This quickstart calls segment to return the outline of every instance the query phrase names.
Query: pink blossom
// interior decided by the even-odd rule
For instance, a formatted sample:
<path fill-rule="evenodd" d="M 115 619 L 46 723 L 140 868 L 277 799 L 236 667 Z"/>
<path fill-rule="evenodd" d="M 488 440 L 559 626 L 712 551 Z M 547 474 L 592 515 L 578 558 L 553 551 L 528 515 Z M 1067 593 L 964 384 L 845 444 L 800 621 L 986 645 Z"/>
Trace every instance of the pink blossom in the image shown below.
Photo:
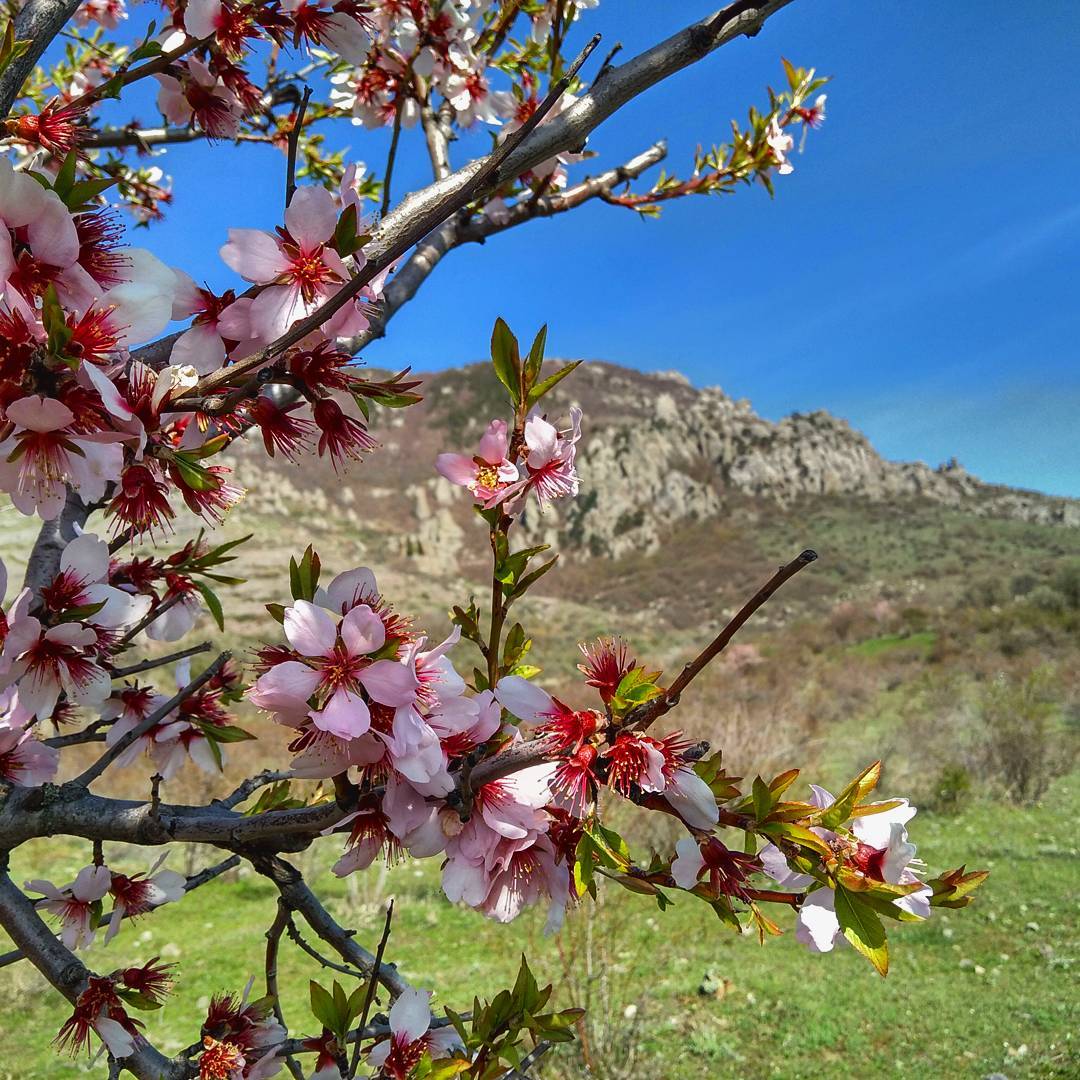
<path fill-rule="evenodd" d="M 11 783 L 26 787 L 36 787 L 53 780 L 57 773 L 59 761 L 59 751 L 36 738 L 33 732 L 25 728 L 24 711 L 18 708 L 16 691 L 10 690 L 0 696 L 1 703 L 6 695 L 9 704 L 7 714 L 0 718 L 0 777 Z"/>
<path fill-rule="evenodd" d="M 453 1026 L 431 1029 L 430 992 L 409 988 L 399 995 L 389 1012 L 390 1037 L 379 1042 L 368 1052 L 367 1061 L 380 1075 L 402 1080 L 409 1076 L 425 1052 L 433 1059 L 448 1057 L 453 1050 L 463 1047 Z"/>
<path fill-rule="evenodd" d="M 167 869 L 159 869 L 167 858 L 167 854 L 160 857 L 146 874 L 137 874 L 130 877 L 114 872 L 111 876 L 109 890 L 115 901 L 104 940 L 107 944 L 118 932 L 123 919 L 140 915 L 170 902 L 174 902 L 184 897 L 186 880 L 183 875 Z"/>
<path fill-rule="evenodd" d="M 277 236 L 255 229 L 229 229 L 229 240 L 221 249 L 221 256 L 227 265 L 249 282 L 265 286 L 250 306 L 250 324 L 253 335 L 267 343 L 279 337 L 297 321 L 310 315 L 350 279 L 351 273 L 332 245 L 338 214 L 332 194 L 321 186 L 306 186 L 297 189 L 285 213 L 285 229 Z M 360 309 L 349 303 L 323 326 L 328 337 L 350 332 Z"/>
<path fill-rule="evenodd" d="M 119 477 L 123 464 L 123 452 L 117 441 L 125 436 L 111 433 L 90 435 L 74 430 L 75 416 L 68 407 L 58 400 L 32 395 L 15 400 L 5 408 L 7 418 L 14 426 L 14 431 L 0 443 L 0 490 L 7 491 L 18 510 L 27 515 L 37 514 L 47 520 L 56 516 L 62 508 L 68 485 L 78 492 L 86 502 L 96 502 L 104 496 L 107 484 Z"/>
<path fill-rule="evenodd" d="M 158 105 L 163 115 L 170 123 L 186 127 L 194 122 L 213 139 L 228 139 L 236 136 L 243 106 L 235 94 L 226 87 L 220 76 L 214 75 L 203 61 L 190 56 L 176 65 L 182 74 L 179 79 L 170 75 L 156 75 L 159 84 Z"/>
<path fill-rule="evenodd" d="M 471 458 L 461 454 L 451 453 L 440 454 L 436 460 L 436 470 L 450 482 L 468 489 L 476 501 L 486 506 L 494 505 L 500 495 L 509 485 L 518 480 L 519 475 L 517 467 L 507 459 L 508 439 L 507 426 L 504 420 L 492 420 L 481 439 L 476 455 Z"/>
<path fill-rule="evenodd" d="M 107 894 L 111 881 L 111 873 L 107 867 L 90 865 L 83 868 L 69 885 L 59 888 L 47 881 L 38 879 L 25 882 L 25 890 L 43 894 L 43 899 L 36 901 L 35 906 L 59 917 L 61 925 L 60 938 L 69 949 L 85 948 L 92 944 L 94 935 L 94 907 Z"/>
<path fill-rule="evenodd" d="M 347 740 L 363 735 L 370 726 L 370 712 L 362 691 L 374 702 L 394 707 L 410 703 L 419 684 L 414 670 L 392 659 L 374 659 L 388 641 L 383 621 L 367 603 L 350 609 L 338 625 L 325 610 L 301 599 L 285 611 L 284 628 L 287 639 L 301 660 L 289 660 L 274 666 L 258 680 L 247 696 L 256 706 L 284 716 L 286 722 L 306 713 L 318 729 Z M 309 710 L 308 701 L 316 694 L 322 704 Z"/>

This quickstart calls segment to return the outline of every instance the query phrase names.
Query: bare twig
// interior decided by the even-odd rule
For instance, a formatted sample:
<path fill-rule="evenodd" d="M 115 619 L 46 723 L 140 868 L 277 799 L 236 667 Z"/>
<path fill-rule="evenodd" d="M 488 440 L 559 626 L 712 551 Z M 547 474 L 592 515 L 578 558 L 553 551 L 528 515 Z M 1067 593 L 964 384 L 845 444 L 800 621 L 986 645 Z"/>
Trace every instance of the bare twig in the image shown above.
<path fill-rule="evenodd" d="M 369 974 L 377 971 L 377 978 L 395 998 L 410 987 L 393 965 L 382 963 L 376 965 L 376 958 L 355 941 L 352 933 L 338 924 L 306 884 L 298 869 L 279 857 L 262 854 L 256 851 L 243 852 L 257 871 L 272 880 L 282 896 L 294 911 L 302 916 L 312 930 L 336 951 L 348 963 Z"/>
<path fill-rule="evenodd" d="M 365 973 L 331 960 L 317 950 L 306 941 L 290 916 L 286 929 L 291 940 L 302 950 L 318 962 L 321 966 L 363 981 L 368 977 Z"/>
<path fill-rule="evenodd" d="M 64 735 L 53 736 L 42 741 L 47 745 L 59 749 L 75 745 L 105 741 L 106 736 L 105 731 L 115 721 L 111 720 L 100 719 L 93 722 L 80 731 Z"/>
<path fill-rule="evenodd" d="M 204 642 L 180 651 L 156 658 L 150 658 L 127 667 L 113 669 L 112 678 L 123 678 L 150 670 L 208 651 L 214 646 L 209 642 Z"/>
<path fill-rule="evenodd" d="M 275 918 L 265 935 L 266 940 L 265 957 L 265 981 L 266 995 L 272 1000 L 272 1009 L 276 1020 L 286 1034 L 288 1030 L 284 1017 L 279 998 L 277 965 L 280 940 L 290 920 L 290 910 L 284 899 L 279 897 Z M 298 1061 L 289 1053 L 282 1055 L 288 1070 L 295 1080 L 304 1080 L 304 1073 Z"/>
<path fill-rule="evenodd" d="M 790 562 L 780 567 L 777 571 L 736 614 L 705 649 L 684 666 L 679 675 L 662 695 L 637 707 L 627 715 L 625 726 L 643 730 L 679 703 L 681 694 L 691 682 L 713 659 L 720 654 L 738 631 L 761 606 L 785 583 L 818 558 L 816 552 L 807 548 Z"/>
<path fill-rule="evenodd" d="M 403 107 L 406 97 L 405 92 L 399 92 L 396 104 L 390 144 L 384 173 L 383 188 L 383 195 L 380 214 L 384 215 L 388 212 L 391 200 L 391 183 L 397 152 L 401 129 Z"/>
<path fill-rule="evenodd" d="M 295 175 L 299 141 L 301 136 L 305 113 L 312 93 L 312 87 L 306 86 L 298 106 L 294 123 L 288 135 L 285 198 L 285 207 L 288 208 L 297 187 Z"/>
<path fill-rule="evenodd" d="M 224 651 L 201 673 L 163 705 L 150 714 L 138 725 L 122 737 L 72 782 L 77 785 L 87 786 L 100 776 L 120 754 L 164 719 L 175 709 L 216 675 L 231 656 L 230 651 Z"/>
<path fill-rule="evenodd" d="M 185 593 L 178 592 L 153 608 L 137 623 L 126 632 L 120 639 L 114 651 L 119 652 L 137 636 L 163 614 L 185 598 Z"/>
<path fill-rule="evenodd" d="M 383 931 L 376 951 L 374 967 L 376 971 L 381 968 L 386 946 L 390 935 L 394 908 L 394 900 L 391 896 L 386 905 L 386 911 Z M 373 976 L 369 981 L 362 1011 L 358 1026 L 360 1030 L 364 1029 L 367 1023 L 375 996 L 377 981 Z M 360 1063 L 361 1040 L 357 1039 L 353 1051 L 347 1079 L 352 1080 L 356 1075 Z"/>

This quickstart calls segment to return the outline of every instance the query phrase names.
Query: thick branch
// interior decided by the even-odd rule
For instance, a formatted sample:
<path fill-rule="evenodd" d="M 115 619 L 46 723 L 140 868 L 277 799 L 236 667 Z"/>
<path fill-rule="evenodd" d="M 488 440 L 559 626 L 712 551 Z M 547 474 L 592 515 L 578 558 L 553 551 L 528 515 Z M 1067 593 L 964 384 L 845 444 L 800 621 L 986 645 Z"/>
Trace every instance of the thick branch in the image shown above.
<path fill-rule="evenodd" d="M 81 0 L 27 0 L 14 19 L 14 36 L 17 41 L 30 41 L 30 47 L 22 56 L 10 63 L 0 76 L 0 117 L 7 117 L 23 85 L 47 47 L 80 6 Z"/>
<path fill-rule="evenodd" d="M 36 594 L 54 578 L 59 570 L 60 558 L 65 547 L 76 535 L 76 528 L 82 528 L 91 512 L 76 492 L 69 490 L 63 508 L 57 518 L 44 522 L 40 529 L 29 558 L 24 579 L 24 586 Z"/>
<path fill-rule="evenodd" d="M 561 193 L 533 200 L 525 199 L 510 208 L 506 219 L 498 223 L 485 216 L 462 222 L 460 214 L 424 238 L 404 265 L 388 283 L 380 303 L 372 315 L 370 328 L 341 346 L 347 351 L 356 354 L 373 342 L 385 336 L 387 325 L 397 311 L 410 302 L 447 253 L 468 242 L 484 242 L 486 238 L 536 218 L 549 217 L 574 208 L 611 189 L 614 185 L 636 177 L 666 156 L 666 145 L 662 140 L 624 164 L 587 179 Z"/>

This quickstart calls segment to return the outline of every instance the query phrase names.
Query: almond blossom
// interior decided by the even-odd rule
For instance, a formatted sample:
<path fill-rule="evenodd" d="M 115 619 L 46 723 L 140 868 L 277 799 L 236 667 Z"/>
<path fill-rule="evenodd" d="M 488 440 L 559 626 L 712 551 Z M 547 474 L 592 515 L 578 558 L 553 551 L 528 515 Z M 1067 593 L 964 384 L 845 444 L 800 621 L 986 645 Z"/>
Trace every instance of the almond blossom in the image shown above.
<path fill-rule="evenodd" d="M 381 1075 L 399 1080 L 406 1080 L 426 1052 L 432 1059 L 447 1058 L 455 1050 L 464 1046 L 452 1025 L 432 1029 L 430 1007 L 431 992 L 409 989 L 398 996 L 389 1013 L 390 1036 L 374 1045 L 367 1055 L 368 1064 Z"/>
<path fill-rule="evenodd" d="M 0 778 L 23 787 L 36 787 L 55 779 L 59 763 L 59 751 L 36 738 L 30 727 L 34 718 L 18 703 L 18 690 L 13 688 L 0 692 Z"/>
<path fill-rule="evenodd" d="M 298 320 L 309 316 L 351 278 L 351 272 L 332 245 L 339 215 L 332 194 L 322 186 L 304 186 L 296 190 L 285 213 L 285 226 L 276 236 L 260 230 L 235 228 L 229 230 L 229 240 L 221 249 L 221 257 L 227 265 L 247 281 L 264 286 L 250 306 L 250 325 L 254 336 L 265 342 L 277 339 Z M 358 333 L 367 328 L 368 322 L 358 301 L 351 301 L 324 323 L 319 332 L 328 337 Z M 362 265 L 362 254 L 352 257 Z"/>
<path fill-rule="evenodd" d="M 119 443 L 125 436 L 112 432 L 87 433 L 76 428 L 74 413 L 63 403 L 53 398 L 31 395 L 12 402 L 3 410 L 14 429 L 0 444 L 0 489 L 8 493 L 17 509 L 27 515 L 38 514 L 43 520 L 55 517 L 63 506 L 67 485 L 79 493 L 87 503 L 97 501 L 105 494 L 107 484 L 119 476 L 123 463 L 123 453 Z"/>
<path fill-rule="evenodd" d="M 369 701 L 393 707 L 410 703 L 419 684 L 414 670 L 393 660 L 377 656 L 389 642 L 384 622 L 367 603 L 351 608 L 337 625 L 325 609 L 301 599 L 286 609 L 283 623 L 286 636 L 297 658 L 277 663 L 258 679 L 248 696 L 252 703 L 275 714 L 279 722 L 296 724 L 308 716 L 317 729 L 348 740 L 365 735 L 371 724 Z M 310 698 L 317 697 L 319 704 L 309 707 Z M 397 651 L 392 637 L 389 646 Z"/>
<path fill-rule="evenodd" d="M 38 879 L 27 881 L 24 886 L 25 890 L 43 894 L 42 898 L 34 905 L 56 916 L 60 919 L 60 938 L 69 949 L 87 948 L 93 942 L 96 919 L 100 912 L 101 901 L 109 889 L 112 877 L 110 870 L 106 866 L 90 865 L 81 869 L 72 883 L 60 888 L 47 881 Z"/>
<path fill-rule="evenodd" d="M 894 807 L 875 814 L 854 818 L 849 824 L 855 840 L 850 841 L 829 830 L 815 827 L 814 831 L 827 842 L 843 865 L 871 880 L 897 885 L 922 886 L 892 900 L 898 908 L 924 919 L 929 917 L 931 888 L 923 884 L 912 870 L 916 849 L 908 840 L 906 825 L 917 812 L 906 799 L 899 799 Z M 800 907 L 796 925 L 796 938 L 815 953 L 829 952 L 843 936 L 835 911 L 835 892 L 829 887 L 818 887 L 809 893 Z M 768 844 L 759 851 L 759 859 L 766 872 L 783 888 L 799 890 L 816 884 L 816 878 L 791 869 L 784 856 L 775 845 Z M 812 784 L 812 804 L 822 808 L 829 806 L 836 800 L 824 789 Z"/>
<path fill-rule="evenodd" d="M 440 474 L 452 483 L 467 488 L 476 501 L 487 507 L 498 501 L 500 493 L 519 478 L 518 467 L 507 459 L 508 441 L 507 425 L 505 421 L 496 419 L 491 421 L 480 441 L 476 455 L 471 458 L 461 454 L 445 453 L 438 455 L 435 467 Z"/>
<path fill-rule="evenodd" d="M 119 931 L 122 920 L 139 916 L 167 903 L 180 900 L 185 892 L 186 878 L 175 871 L 160 869 L 166 858 L 166 853 L 158 859 L 147 873 L 129 876 L 112 871 L 109 892 L 113 896 L 114 904 L 104 939 L 107 944 Z"/>

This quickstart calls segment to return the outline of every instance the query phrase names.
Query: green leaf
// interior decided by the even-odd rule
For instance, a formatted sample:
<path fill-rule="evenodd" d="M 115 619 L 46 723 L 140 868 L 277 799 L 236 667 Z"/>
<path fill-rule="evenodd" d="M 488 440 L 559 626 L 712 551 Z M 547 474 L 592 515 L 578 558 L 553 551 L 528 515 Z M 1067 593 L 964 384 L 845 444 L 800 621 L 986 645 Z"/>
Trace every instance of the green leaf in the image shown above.
<path fill-rule="evenodd" d="M 321 560 L 310 544 L 305 551 L 299 562 L 294 559 L 290 559 L 290 583 L 293 599 L 300 600 L 313 601 L 321 571 Z"/>
<path fill-rule="evenodd" d="M 611 868 L 623 871 L 627 870 L 631 863 L 630 852 L 627 844 L 620 834 L 603 826 L 598 820 L 585 824 L 585 832 L 591 837 L 601 857 L 601 861 Z"/>
<path fill-rule="evenodd" d="M 769 787 L 761 777 L 757 776 L 753 781 L 752 790 L 752 798 L 755 817 L 758 822 L 763 822 L 772 810 L 773 802 L 772 794 Z"/>
<path fill-rule="evenodd" d="M 57 194 L 68 205 L 67 197 L 75 183 L 78 157 L 73 149 L 65 156 L 52 187 Z"/>
<path fill-rule="evenodd" d="M 759 832 L 772 837 L 781 837 L 787 839 L 803 848 L 823 856 L 829 856 L 830 850 L 827 845 L 820 837 L 807 827 L 794 823 L 771 821 L 760 825 Z"/>
<path fill-rule="evenodd" d="M 846 786 L 829 807 L 825 808 L 820 817 L 820 824 L 827 829 L 835 829 L 849 820 L 856 805 L 862 803 L 867 795 L 876 785 L 880 777 L 882 763 L 878 761 L 869 766 Z"/>
<path fill-rule="evenodd" d="M 524 368 L 526 389 L 531 390 L 541 370 L 545 352 L 548 329 L 546 323 L 537 334 L 526 358 Z"/>
<path fill-rule="evenodd" d="M 341 1020 L 337 1006 L 332 995 L 319 984 L 311 979 L 309 987 L 311 1009 L 313 1016 L 332 1032 L 339 1033 Z"/>
<path fill-rule="evenodd" d="M 220 631 L 224 631 L 224 618 L 223 609 L 220 600 L 210 587 L 204 581 L 194 580 L 195 585 L 202 595 L 207 607 Z"/>
<path fill-rule="evenodd" d="M 843 934 L 850 944 L 870 961 L 876 970 L 884 977 L 888 972 L 888 953 L 885 929 L 877 912 L 858 895 L 838 885 L 835 891 L 835 912 Z"/>
<path fill-rule="evenodd" d="M 556 555 L 537 569 L 519 579 L 507 595 L 511 599 L 516 599 L 525 593 L 528 589 L 554 566 L 560 556 Z"/>
<path fill-rule="evenodd" d="M 521 394 L 521 365 L 518 342 L 503 319 L 498 318 L 495 323 L 491 340 L 491 357 L 496 376 L 509 392 L 511 401 L 515 408 L 520 404 Z"/>
<path fill-rule="evenodd" d="M 527 406 L 531 407 L 543 397 L 576 368 L 583 361 L 573 361 L 565 366 L 531 389 L 527 397 Z"/>
<path fill-rule="evenodd" d="M 241 728 L 233 725 L 221 725 L 208 724 L 199 726 L 202 731 L 219 743 L 229 743 L 256 740 L 256 736 Z"/>
<path fill-rule="evenodd" d="M 70 210 L 74 211 L 89 203 L 111 187 L 119 182 L 119 177 L 105 177 L 103 178 L 92 178 L 80 180 L 73 184 L 64 201 Z"/>

